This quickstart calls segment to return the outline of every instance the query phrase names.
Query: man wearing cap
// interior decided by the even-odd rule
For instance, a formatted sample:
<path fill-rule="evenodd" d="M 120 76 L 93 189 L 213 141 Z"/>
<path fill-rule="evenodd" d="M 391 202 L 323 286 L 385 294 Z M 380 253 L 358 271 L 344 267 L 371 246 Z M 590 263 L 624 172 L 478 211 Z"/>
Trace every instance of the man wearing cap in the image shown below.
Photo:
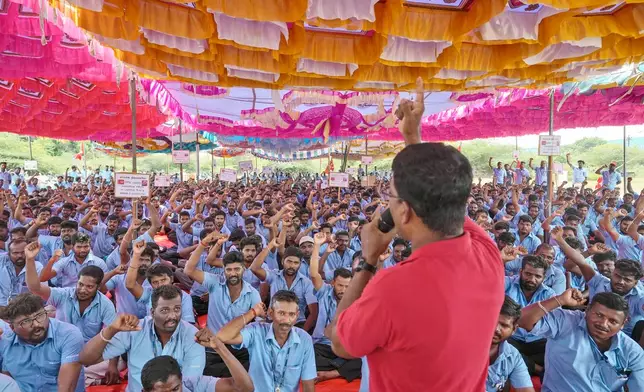
<path fill-rule="evenodd" d="M 617 170 L 616 172 L 617 163 L 613 161 L 608 167 L 608 170 L 601 170 L 607 167 L 605 164 L 594 172 L 602 175 L 603 185 L 605 187 L 612 191 L 616 186 L 622 182 L 621 174 Z"/>
<path fill-rule="evenodd" d="M 581 184 L 586 181 L 587 181 L 588 173 L 587 169 L 583 167 L 586 163 L 582 160 L 577 160 L 578 167 L 574 167 L 571 163 L 570 153 L 566 153 L 566 159 L 568 164 L 573 172 L 573 187 L 577 184 Z"/>
<path fill-rule="evenodd" d="M 309 267 L 314 244 L 313 238 L 309 236 L 303 236 L 299 241 L 299 247 L 301 254 L 301 265 L 299 271 L 299 273 L 310 279 Z"/>

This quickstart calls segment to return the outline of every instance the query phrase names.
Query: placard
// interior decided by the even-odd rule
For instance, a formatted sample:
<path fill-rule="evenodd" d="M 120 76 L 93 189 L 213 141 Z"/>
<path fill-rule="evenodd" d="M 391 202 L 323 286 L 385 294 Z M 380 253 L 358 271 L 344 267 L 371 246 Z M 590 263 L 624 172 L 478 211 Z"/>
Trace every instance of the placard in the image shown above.
<path fill-rule="evenodd" d="M 190 151 L 188 150 L 173 150 L 172 153 L 172 160 L 174 164 L 185 164 L 190 163 Z"/>
<path fill-rule="evenodd" d="M 253 165 L 252 161 L 240 161 L 238 165 L 240 170 L 245 171 L 249 171 L 253 170 Z"/>
<path fill-rule="evenodd" d="M 355 168 L 347 168 L 346 171 L 346 173 L 353 175 L 355 175 L 357 173 L 357 169 Z"/>
<path fill-rule="evenodd" d="M 372 163 L 373 161 L 373 157 L 371 156 L 362 156 L 361 159 L 362 164 L 368 165 Z"/>
<path fill-rule="evenodd" d="M 361 180 L 361 186 L 373 186 L 376 184 L 377 180 L 376 176 L 372 175 L 368 176 L 363 176 Z"/>
<path fill-rule="evenodd" d="M 325 179 L 324 178 L 321 182 L 320 188 L 323 189 L 327 189 L 329 187 L 328 182 L 329 181 Z"/>
<path fill-rule="evenodd" d="M 24 169 L 27 170 L 38 170 L 38 162 L 35 160 L 25 160 L 24 163 Z"/>
<path fill-rule="evenodd" d="M 222 168 L 220 171 L 219 179 L 220 181 L 229 182 L 235 183 L 237 180 L 237 173 L 234 169 L 230 169 Z"/>
<path fill-rule="evenodd" d="M 349 174 L 345 173 L 331 172 L 329 176 L 329 186 L 334 187 L 348 187 L 349 185 Z"/>
<path fill-rule="evenodd" d="M 561 140 L 561 136 L 557 135 L 540 135 L 539 138 L 538 155 L 543 156 L 556 156 L 560 155 Z"/>
<path fill-rule="evenodd" d="M 171 186 L 171 180 L 170 176 L 164 175 L 156 175 L 154 181 L 154 186 L 157 187 L 167 187 Z"/>
<path fill-rule="evenodd" d="M 264 168 L 263 166 L 262 172 L 265 174 L 271 174 L 273 172 L 273 168 L 269 166 L 265 166 Z"/>
<path fill-rule="evenodd" d="M 150 197 L 150 177 L 146 174 L 142 174 L 122 172 L 117 172 L 115 175 L 115 197 L 120 198 L 129 198 Z"/>

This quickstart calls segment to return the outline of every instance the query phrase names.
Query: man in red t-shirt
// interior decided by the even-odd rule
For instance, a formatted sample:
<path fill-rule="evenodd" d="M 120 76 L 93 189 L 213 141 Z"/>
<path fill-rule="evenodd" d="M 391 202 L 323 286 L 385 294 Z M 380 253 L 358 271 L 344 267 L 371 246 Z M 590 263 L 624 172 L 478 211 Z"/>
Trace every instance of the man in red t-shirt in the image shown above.
<path fill-rule="evenodd" d="M 454 148 L 441 144 L 420 144 L 420 120 L 424 109 L 422 83 L 419 78 L 416 102 L 403 101 L 400 108 L 401 128 L 407 147 L 397 155 L 392 165 L 393 176 L 388 196 L 395 229 L 385 235 L 376 228 L 381 214 L 376 213 L 372 222 L 364 226 L 361 236 L 363 257 L 362 270 L 356 274 L 338 307 L 335 320 L 327 330 L 335 354 L 346 358 L 367 356 L 369 366 L 371 392 L 422 391 L 460 392 L 485 391 L 490 345 L 504 298 L 504 270 L 498 249 L 486 233 L 465 216 L 472 180 L 472 170 L 467 158 Z M 412 243 L 413 253 L 408 259 L 373 276 L 378 259 L 396 234 Z"/>

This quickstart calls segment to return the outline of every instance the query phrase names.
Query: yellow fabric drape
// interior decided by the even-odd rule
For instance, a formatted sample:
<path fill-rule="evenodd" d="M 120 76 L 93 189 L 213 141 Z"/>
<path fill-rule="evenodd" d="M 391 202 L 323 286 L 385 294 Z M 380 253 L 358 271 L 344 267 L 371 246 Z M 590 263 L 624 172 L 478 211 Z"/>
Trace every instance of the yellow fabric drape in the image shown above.
<path fill-rule="evenodd" d="M 232 17 L 263 21 L 295 22 L 305 18 L 308 2 L 307 0 L 263 0 L 259 3 L 255 0 L 203 0 L 202 2 L 206 7 L 214 12 L 222 13 Z"/>
<path fill-rule="evenodd" d="M 215 30 L 213 16 L 200 10 L 175 4 L 166 3 L 154 0 L 127 0 L 126 17 L 131 21 L 135 22 L 142 27 L 163 33 L 180 37 L 192 39 L 206 39 L 211 38 Z"/>

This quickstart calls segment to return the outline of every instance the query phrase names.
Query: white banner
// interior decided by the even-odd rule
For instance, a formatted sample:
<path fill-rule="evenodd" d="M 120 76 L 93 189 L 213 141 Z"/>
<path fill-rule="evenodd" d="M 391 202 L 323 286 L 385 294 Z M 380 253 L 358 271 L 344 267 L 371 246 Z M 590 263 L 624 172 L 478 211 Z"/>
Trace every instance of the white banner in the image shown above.
<path fill-rule="evenodd" d="M 24 163 L 24 169 L 27 170 L 38 170 L 38 162 L 35 160 L 25 160 Z"/>
<path fill-rule="evenodd" d="M 245 171 L 252 171 L 253 169 L 253 165 L 252 161 L 240 161 L 238 165 L 240 170 Z"/>
<path fill-rule="evenodd" d="M 156 177 L 155 175 L 154 186 L 157 187 L 167 187 L 171 186 L 171 180 L 170 176 L 164 175 L 157 175 Z"/>
<path fill-rule="evenodd" d="M 172 153 L 172 160 L 174 164 L 185 164 L 190 163 L 190 151 L 188 150 L 173 150 Z"/>
<path fill-rule="evenodd" d="M 123 172 L 117 172 L 115 175 L 115 197 L 120 198 L 129 198 L 150 197 L 150 180 L 149 175 Z"/>
<path fill-rule="evenodd" d="M 328 176 L 330 177 L 329 182 L 329 186 L 334 187 L 340 187 L 344 188 L 349 186 L 349 174 L 347 173 L 343 173 L 333 172 Z"/>
<path fill-rule="evenodd" d="M 373 157 L 371 156 L 362 156 L 361 159 L 362 164 L 370 165 L 373 161 Z"/>
<path fill-rule="evenodd" d="M 220 169 L 220 174 L 219 179 L 220 181 L 229 182 L 235 183 L 237 180 L 237 174 L 235 170 L 233 169 L 227 169 L 224 168 Z"/>
<path fill-rule="evenodd" d="M 561 140 L 561 136 L 557 135 L 540 135 L 539 138 L 538 155 L 543 156 L 556 156 L 560 155 Z"/>

